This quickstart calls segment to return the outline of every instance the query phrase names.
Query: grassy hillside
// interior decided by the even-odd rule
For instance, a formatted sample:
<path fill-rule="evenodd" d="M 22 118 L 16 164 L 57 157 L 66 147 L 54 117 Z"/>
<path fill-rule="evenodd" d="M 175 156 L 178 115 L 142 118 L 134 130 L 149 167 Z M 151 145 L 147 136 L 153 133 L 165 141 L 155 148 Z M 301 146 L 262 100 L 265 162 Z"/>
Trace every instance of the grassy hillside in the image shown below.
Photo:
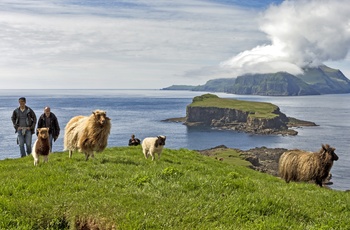
<path fill-rule="evenodd" d="M 227 108 L 239 110 L 250 113 L 250 116 L 254 117 L 265 118 L 272 118 L 278 115 L 272 112 L 277 111 L 278 107 L 270 103 L 264 102 L 257 102 L 240 100 L 224 98 L 220 98 L 216 95 L 210 94 L 205 94 L 200 96 L 196 96 L 193 101 L 189 106 L 196 107 L 208 107 Z"/>
<path fill-rule="evenodd" d="M 312 184 L 300 183 L 287 183 L 275 177 L 254 171 L 246 167 L 247 163 L 239 159 L 236 152 L 232 150 L 216 153 L 224 161 L 219 161 L 185 149 L 174 150 L 164 149 L 162 159 L 154 162 L 143 158 L 141 147 L 112 147 L 99 154 L 93 160 L 85 161 L 83 154 L 75 153 L 72 159 L 68 159 L 68 153 L 55 153 L 50 155 L 48 163 L 34 167 L 32 157 L 0 161 L 0 229 L 347 229 L 350 224 L 350 193 L 320 188 Z"/>
<path fill-rule="evenodd" d="M 201 85 L 197 86 L 192 89 L 194 91 L 201 91 L 218 92 L 228 92 L 230 88 L 231 88 L 234 86 L 236 78 L 219 78 L 219 79 L 215 79 L 207 81 L 205 85 Z"/>
<path fill-rule="evenodd" d="M 272 95 L 270 96 L 279 95 L 287 96 L 306 95 L 315 95 L 320 94 L 301 79 L 300 79 L 295 76 L 285 72 L 276 72 L 278 73 L 264 74 L 247 74 L 240 76 L 238 76 L 233 87 L 227 91 L 228 93 L 241 94 L 264 95 Z"/>

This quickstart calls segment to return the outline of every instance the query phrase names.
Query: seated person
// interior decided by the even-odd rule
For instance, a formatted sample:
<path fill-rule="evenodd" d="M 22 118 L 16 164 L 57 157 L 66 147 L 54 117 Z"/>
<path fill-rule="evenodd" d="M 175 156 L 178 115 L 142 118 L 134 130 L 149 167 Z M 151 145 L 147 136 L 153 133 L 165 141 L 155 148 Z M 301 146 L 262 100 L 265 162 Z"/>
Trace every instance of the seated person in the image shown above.
<path fill-rule="evenodd" d="M 140 140 L 136 138 L 135 137 L 134 133 L 131 137 L 131 139 L 129 139 L 129 144 L 127 145 L 131 146 L 135 146 L 140 145 Z"/>

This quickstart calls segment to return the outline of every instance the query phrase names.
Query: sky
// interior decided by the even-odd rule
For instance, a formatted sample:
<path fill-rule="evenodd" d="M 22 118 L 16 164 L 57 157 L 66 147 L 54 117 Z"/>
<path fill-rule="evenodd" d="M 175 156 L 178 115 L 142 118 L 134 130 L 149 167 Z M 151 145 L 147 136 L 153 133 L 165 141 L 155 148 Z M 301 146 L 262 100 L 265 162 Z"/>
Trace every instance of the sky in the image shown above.
<path fill-rule="evenodd" d="M 350 6 L 346 0 L 252 0 L 248 1 L 234 0 L 102 0 L 0 0 L 0 89 L 159 89 L 174 85 L 203 85 L 209 80 L 219 78 L 232 78 L 247 73 L 264 73 L 284 71 L 294 74 L 302 73 L 302 68 L 325 64 L 332 68 L 339 69 L 350 78 L 350 57 L 348 52 L 350 47 Z"/>

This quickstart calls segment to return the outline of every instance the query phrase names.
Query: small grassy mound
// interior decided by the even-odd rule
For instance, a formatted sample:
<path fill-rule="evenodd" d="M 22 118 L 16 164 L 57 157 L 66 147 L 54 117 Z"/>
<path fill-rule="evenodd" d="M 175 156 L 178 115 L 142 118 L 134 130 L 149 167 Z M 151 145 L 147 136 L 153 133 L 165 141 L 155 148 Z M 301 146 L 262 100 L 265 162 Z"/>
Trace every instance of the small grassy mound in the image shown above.
<path fill-rule="evenodd" d="M 110 148 L 96 155 L 95 159 L 85 160 L 83 154 L 75 153 L 70 160 L 67 153 L 54 153 L 49 156 L 49 162 L 45 164 L 40 162 L 38 167 L 33 167 L 33 160 L 31 156 L 19 159 L 8 159 L 0 161 L 0 229 L 347 229 L 350 224 L 350 194 L 317 187 L 316 185 L 304 183 L 286 183 L 278 178 L 249 169 L 244 161 L 240 160 L 235 151 L 218 153 L 222 161 L 201 155 L 196 152 L 185 149 L 173 150 L 164 148 L 161 160 L 153 161 L 144 159 L 140 146 Z"/>
<path fill-rule="evenodd" d="M 223 108 L 234 109 L 239 110 L 245 112 L 249 112 L 249 116 L 260 118 L 273 118 L 279 115 L 274 113 L 278 108 L 278 106 L 265 102 L 258 102 L 239 100 L 236 99 L 220 98 L 216 95 L 210 94 L 205 94 L 203 95 L 194 97 L 193 102 L 188 106 L 195 107 L 210 107 Z"/>

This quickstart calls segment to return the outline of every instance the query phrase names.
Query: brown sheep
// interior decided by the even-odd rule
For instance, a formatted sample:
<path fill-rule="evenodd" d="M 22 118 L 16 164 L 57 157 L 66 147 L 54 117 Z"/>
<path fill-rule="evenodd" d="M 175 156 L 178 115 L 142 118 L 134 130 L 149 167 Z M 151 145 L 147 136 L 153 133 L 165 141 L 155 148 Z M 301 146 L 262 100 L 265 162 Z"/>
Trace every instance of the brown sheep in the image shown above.
<path fill-rule="evenodd" d="M 72 118 L 67 124 L 65 128 L 64 145 L 64 150 L 69 150 L 69 157 L 72 158 L 72 152 L 77 150 L 84 153 L 87 161 L 89 156 L 94 157 L 94 152 L 102 152 L 106 148 L 111 128 L 110 118 L 106 116 L 106 112 L 102 110 L 95 110 L 89 117 L 85 116 L 77 116 Z"/>
<path fill-rule="evenodd" d="M 33 150 L 32 155 L 34 159 L 34 166 L 38 165 L 39 161 L 39 156 L 43 156 L 44 160 L 44 162 L 48 162 L 48 156 L 50 152 L 49 132 L 49 128 L 38 128 L 37 131 L 38 135 L 38 139 L 35 142 L 33 146 Z"/>
<path fill-rule="evenodd" d="M 279 160 L 279 176 L 283 179 L 288 183 L 291 181 L 315 181 L 316 184 L 322 187 L 322 182 L 328 177 L 334 161 L 338 161 L 338 157 L 335 152 L 335 148 L 332 148 L 327 144 L 323 145 L 319 152 L 315 152 L 317 153 L 303 151 L 298 149 L 285 152 L 282 154 Z"/>

